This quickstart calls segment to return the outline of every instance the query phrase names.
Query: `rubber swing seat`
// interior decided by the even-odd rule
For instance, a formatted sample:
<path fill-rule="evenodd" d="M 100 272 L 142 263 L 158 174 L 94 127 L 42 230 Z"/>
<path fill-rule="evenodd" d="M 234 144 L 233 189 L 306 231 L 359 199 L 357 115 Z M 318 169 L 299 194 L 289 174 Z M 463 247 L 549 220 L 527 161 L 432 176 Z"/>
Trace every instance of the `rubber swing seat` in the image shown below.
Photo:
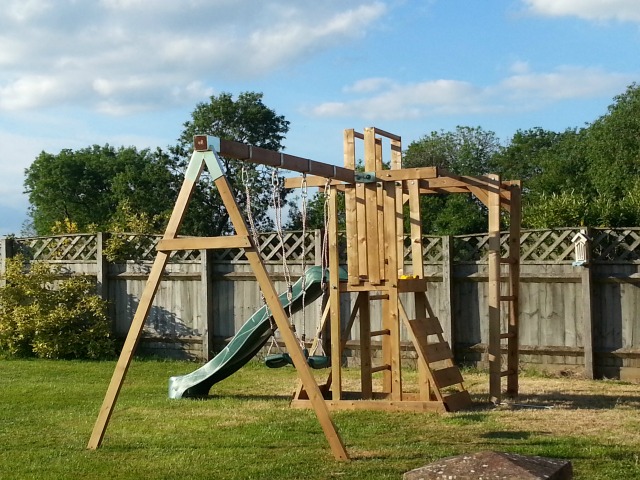
<path fill-rule="evenodd" d="M 292 360 L 288 353 L 279 353 L 277 354 L 272 354 L 265 357 L 265 365 L 269 368 L 281 368 L 293 364 Z"/>
<path fill-rule="evenodd" d="M 289 365 L 293 365 L 293 361 L 288 353 L 280 353 L 276 354 L 272 354 L 265 357 L 265 365 L 269 368 L 281 368 Z M 307 362 L 310 367 L 314 369 L 321 369 L 328 368 L 330 364 L 329 357 L 325 356 L 313 355 L 307 357 Z"/>

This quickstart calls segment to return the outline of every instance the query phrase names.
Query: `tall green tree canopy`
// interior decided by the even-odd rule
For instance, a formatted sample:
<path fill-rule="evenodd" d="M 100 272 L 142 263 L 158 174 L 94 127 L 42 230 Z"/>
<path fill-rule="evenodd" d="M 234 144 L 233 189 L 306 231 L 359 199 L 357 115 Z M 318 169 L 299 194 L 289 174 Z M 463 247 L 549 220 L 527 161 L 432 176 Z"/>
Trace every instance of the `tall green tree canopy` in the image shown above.
<path fill-rule="evenodd" d="M 416 167 L 435 166 L 457 175 L 482 175 L 490 172 L 489 166 L 493 156 L 500 150 L 500 143 L 495 133 L 478 127 L 457 126 L 454 132 L 433 132 L 410 144 L 404 154 L 403 167 Z M 473 233 L 485 231 L 487 227 L 486 212 L 483 205 L 470 195 L 461 194 L 423 195 L 421 201 L 421 212 L 423 231 L 426 233 L 443 235 Z"/>
<path fill-rule="evenodd" d="M 568 129 L 561 133 L 548 132 L 538 129 L 517 132 L 509 144 L 502 149 L 492 162 L 499 172 L 506 176 L 512 175 L 524 179 L 525 195 L 523 222 L 526 227 L 543 228 L 586 225 L 618 227 L 640 225 L 640 86 L 632 83 L 624 93 L 616 97 L 606 113 L 582 129 Z"/>
<path fill-rule="evenodd" d="M 262 103 L 263 93 L 243 92 L 235 101 L 230 93 L 222 93 L 217 96 L 211 96 L 208 103 L 199 103 L 191 114 L 191 119 L 185 123 L 177 145 L 171 148 L 177 168 L 185 168 L 192 149 L 193 135 L 204 134 L 216 136 L 224 139 L 238 141 L 273 150 L 284 150 L 283 142 L 288 131 L 290 122 Z M 268 214 L 269 207 L 273 202 L 273 194 L 276 190 L 280 202 L 284 202 L 285 190 L 274 187 L 273 171 L 256 165 L 227 158 L 223 158 L 225 173 L 233 188 L 237 202 L 241 208 L 247 209 L 247 186 L 249 190 L 251 211 L 257 228 L 264 229 L 272 227 L 272 222 Z M 191 202 L 185 218 L 183 231 L 196 235 L 218 235 L 230 232 L 231 228 L 227 212 L 209 179 L 205 175 L 201 180 Z"/>
<path fill-rule="evenodd" d="M 120 225 L 136 223 L 124 221 L 121 217 L 140 211 L 152 224 L 151 229 L 158 232 L 162 231 L 175 202 L 192 149 L 193 134 L 207 134 L 281 151 L 284 137 L 289 128 L 289 122 L 263 104 L 261 93 L 244 92 L 235 101 L 229 92 L 210 97 L 209 102 L 197 105 L 179 136 L 177 144 L 165 151 L 161 149 L 140 151 L 133 147 L 93 146 L 77 150 L 65 149 L 57 154 L 42 152 L 25 172 L 25 188 L 30 200 L 30 215 L 35 233 L 43 235 L 50 234 L 57 222 L 71 221 L 82 231 L 93 229 L 109 230 L 115 222 Z M 189 205 L 181 233 L 192 235 L 217 235 L 231 231 L 228 216 L 214 187 L 205 175 L 200 181 Z M 258 227 L 267 228 L 272 224 L 267 214 L 273 191 L 278 191 L 280 201 L 284 199 L 284 191 L 272 187 L 271 172 L 247 163 L 244 175 L 250 188 L 252 212 Z M 242 162 L 223 158 L 227 176 L 236 192 L 236 198 L 241 207 L 246 207 L 245 186 L 242 181 Z"/>
<path fill-rule="evenodd" d="M 65 149 L 57 154 L 42 152 L 25 172 L 25 187 L 30 203 L 30 214 L 35 232 L 42 235 L 50 234 L 54 225 L 67 219 L 76 224 L 80 230 L 85 231 L 90 228 L 107 229 L 114 214 L 126 199 L 133 210 L 148 212 L 149 216 L 158 218 L 158 229 L 171 208 L 171 199 L 175 197 L 175 181 L 170 169 L 171 159 L 159 149 L 154 151 L 146 149 L 139 151 L 134 147 L 124 147 L 116 148 L 109 145 L 94 146 L 77 150 Z"/>

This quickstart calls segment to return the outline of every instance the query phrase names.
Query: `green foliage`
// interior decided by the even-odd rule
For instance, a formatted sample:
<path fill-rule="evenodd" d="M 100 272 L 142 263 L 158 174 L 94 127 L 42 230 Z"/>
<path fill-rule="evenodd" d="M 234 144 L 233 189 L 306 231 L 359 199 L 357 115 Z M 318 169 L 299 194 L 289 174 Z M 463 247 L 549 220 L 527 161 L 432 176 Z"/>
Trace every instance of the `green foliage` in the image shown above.
<path fill-rule="evenodd" d="M 57 154 L 42 152 L 25 172 L 25 189 L 29 196 L 31 217 L 36 233 L 42 235 L 50 234 L 61 222 L 67 222 L 82 231 L 107 229 L 120 204 L 126 200 L 134 211 L 145 212 L 155 220 L 154 229 L 160 230 L 175 201 L 177 177 L 172 173 L 170 158 L 159 149 L 155 151 L 145 150 L 139 151 L 133 147 L 121 147 L 117 149 L 109 145 L 95 146 L 76 150 L 66 149 Z"/>
<path fill-rule="evenodd" d="M 240 94 L 236 100 L 228 93 L 212 96 L 208 103 L 201 103 L 196 106 L 179 137 L 178 144 L 165 151 L 161 149 L 139 151 L 133 147 L 93 146 L 77 150 L 65 149 L 57 154 L 42 152 L 25 172 L 25 189 L 29 196 L 32 227 L 38 235 L 49 235 L 58 222 L 70 221 L 81 231 L 107 231 L 115 225 L 131 224 L 132 218 L 120 218 L 136 211 L 146 230 L 156 233 L 163 231 L 183 181 L 185 169 L 192 151 L 192 136 L 197 133 L 211 135 L 281 151 L 283 138 L 289 128 L 289 122 L 264 105 L 261 93 L 246 92 Z M 184 235 L 218 235 L 229 232 L 231 228 L 227 213 L 210 179 L 205 174 L 193 194 L 181 231 Z M 267 213 L 271 196 L 271 172 L 252 164 L 247 164 L 246 177 L 251 186 L 253 212 L 258 228 L 268 228 L 273 225 Z M 224 159 L 226 174 L 235 191 L 240 208 L 244 208 L 246 199 L 240 173 L 242 163 L 234 160 Z M 134 228 L 134 233 L 143 233 L 141 228 Z M 283 201 L 286 195 L 283 189 L 280 194 Z"/>
<path fill-rule="evenodd" d="M 410 144 L 404 155 L 403 166 L 409 168 L 418 167 L 435 166 L 445 171 L 458 175 L 483 175 L 489 172 L 490 162 L 501 146 L 494 132 L 484 130 L 480 127 L 469 127 L 457 126 L 455 132 L 434 132 Z M 421 218 L 424 233 L 442 235 L 466 234 L 487 231 L 486 208 L 479 202 L 468 195 L 455 194 L 425 195 L 421 200 Z"/>
<path fill-rule="evenodd" d="M 224 139 L 247 143 L 272 150 L 283 150 L 282 143 L 289 128 L 289 121 L 265 105 L 262 100 L 264 94 L 253 92 L 243 92 L 234 100 L 230 93 L 222 93 L 217 96 L 211 96 L 208 103 L 199 103 L 191 114 L 191 119 L 183 124 L 183 130 L 178 140 L 178 144 L 170 148 L 177 169 L 185 169 L 191 154 L 194 134 L 213 135 Z M 250 190 L 252 212 L 257 229 L 273 228 L 273 223 L 267 213 L 272 199 L 272 171 L 256 165 L 231 159 L 223 158 L 225 174 L 231 185 L 237 202 L 243 211 L 246 207 L 246 195 L 241 166 L 245 167 L 245 177 Z M 231 225 L 225 208 L 212 183 L 207 176 L 203 175 L 191 200 L 190 205 L 184 220 L 184 232 L 193 235 L 208 235 L 215 236 L 231 232 Z M 284 204 L 286 193 L 283 188 L 279 193 Z"/>
<path fill-rule="evenodd" d="M 154 226 L 158 220 L 157 218 L 150 218 L 147 212 L 136 211 L 132 208 L 128 199 L 124 199 L 118 206 L 117 210 L 110 222 L 108 228 L 109 234 L 106 239 L 103 253 L 109 262 L 113 262 L 133 259 L 137 258 L 138 252 L 150 248 L 153 242 L 152 234 L 154 233 Z M 134 238 L 129 238 L 131 233 L 136 234 Z"/>
<path fill-rule="evenodd" d="M 524 209 L 524 216 L 526 219 L 527 225 L 533 228 L 548 228 L 570 226 L 582 226 L 588 223 L 589 209 L 589 201 L 585 196 L 579 193 L 571 192 L 564 192 L 559 194 L 552 194 L 548 195 L 545 193 L 537 197 L 535 202 L 529 202 Z"/>
<path fill-rule="evenodd" d="M 481 175 L 489 173 L 489 165 L 493 156 L 498 150 L 500 146 L 498 138 L 494 132 L 484 130 L 480 127 L 457 126 L 455 132 L 433 131 L 419 140 L 411 143 L 405 152 L 403 166 L 408 168 L 430 166 L 435 166 L 457 175 Z"/>
<path fill-rule="evenodd" d="M 525 195 L 523 223 L 525 227 L 543 228 L 586 225 L 605 227 L 620 227 L 640 225 L 639 193 L 640 181 L 640 86 L 632 83 L 625 92 L 615 98 L 607 113 L 582 129 L 568 129 L 561 133 L 548 132 L 538 128 L 522 132 L 518 131 L 509 144 L 494 157 L 492 164 L 504 177 L 523 178 Z"/>
<path fill-rule="evenodd" d="M 112 356 L 114 352 L 114 345 L 110 335 L 110 324 L 106 314 L 106 302 L 92 292 L 96 289 L 86 277 L 72 277 L 65 280 L 56 280 L 60 273 L 58 269 L 39 262 L 33 262 L 29 272 L 23 273 L 23 258 L 18 256 L 7 260 L 5 279 L 7 284 L 0 289 L 0 351 L 10 356 L 62 359 L 79 358 L 97 359 Z"/>

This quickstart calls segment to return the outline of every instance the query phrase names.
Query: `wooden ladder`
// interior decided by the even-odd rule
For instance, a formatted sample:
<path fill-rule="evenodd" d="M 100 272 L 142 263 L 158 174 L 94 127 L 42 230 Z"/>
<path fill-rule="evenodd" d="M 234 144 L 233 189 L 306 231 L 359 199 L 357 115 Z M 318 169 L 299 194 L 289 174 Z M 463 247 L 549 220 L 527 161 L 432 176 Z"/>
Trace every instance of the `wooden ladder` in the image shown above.
<path fill-rule="evenodd" d="M 451 412 L 467 408 L 472 402 L 469 393 L 464 387 L 462 374 L 453 361 L 453 355 L 450 347 L 443 335 L 443 330 L 439 320 L 434 314 L 427 301 L 425 293 L 417 293 L 416 295 L 425 296 L 420 303 L 424 302 L 428 316 L 419 316 L 409 320 L 403 305 L 400 309 L 401 316 L 408 328 L 409 333 L 418 355 L 418 361 L 422 363 L 425 375 L 428 381 L 431 392 L 436 401 L 443 402 L 447 410 Z"/>

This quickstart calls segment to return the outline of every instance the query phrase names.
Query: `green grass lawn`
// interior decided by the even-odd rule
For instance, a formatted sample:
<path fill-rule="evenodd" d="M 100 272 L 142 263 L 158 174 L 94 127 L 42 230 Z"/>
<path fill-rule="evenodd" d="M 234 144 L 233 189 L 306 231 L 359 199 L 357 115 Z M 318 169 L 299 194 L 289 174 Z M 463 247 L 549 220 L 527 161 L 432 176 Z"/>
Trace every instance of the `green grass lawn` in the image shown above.
<path fill-rule="evenodd" d="M 205 400 L 168 400 L 167 377 L 191 372 L 197 365 L 183 362 L 134 361 L 100 450 L 86 451 L 86 444 L 116 362 L 19 361 L 1 359 L 0 364 L 0 479 L 334 479 L 400 479 L 403 472 L 443 457 L 482 450 L 492 450 L 569 459 L 573 462 L 576 479 L 640 479 L 640 386 L 611 381 L 592 382 L 573 378 L 523 377 L 520 403 L 530 406 L 552 408 L 488 407 L 484 404 L 469 412 L 442 415 L 428 414 L 364 412 L 337 412 L 333 416 L 353 461 L 335 462 L 313 412 L 289 409 L 288 402 L 297 380 L 293 368 L 270 370 L 257 363 L 249 365 L 212 389 L 214 396 Z M 475 400 L 486 400 L 487 377 L 482 373 L 466 372 L 467 384 Z"/>

